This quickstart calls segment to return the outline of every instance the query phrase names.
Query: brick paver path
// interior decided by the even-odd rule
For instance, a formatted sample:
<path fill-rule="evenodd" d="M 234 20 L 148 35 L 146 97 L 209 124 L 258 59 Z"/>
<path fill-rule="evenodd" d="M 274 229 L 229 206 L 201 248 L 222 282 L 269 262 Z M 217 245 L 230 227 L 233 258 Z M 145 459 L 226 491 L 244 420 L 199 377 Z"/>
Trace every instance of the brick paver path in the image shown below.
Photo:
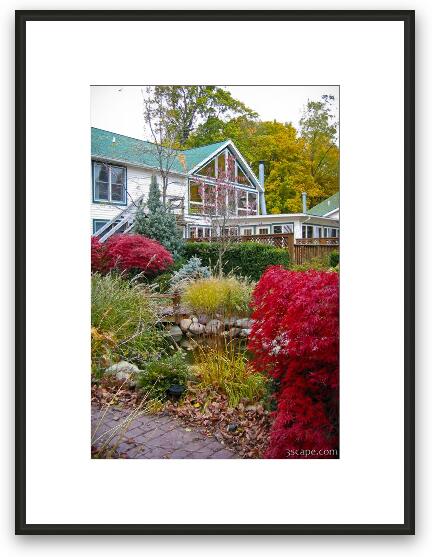
<path fill-rule="evenodd" d="M 100 447 L 114 434 L 116 435 L 108 442 L 111 447 L 120 441 L 116 450 L 127 458 L 139 459 L 228 459 L 237 458 L 236 454 L 218 441 L 213 437 L 208 437 L 201 432 L 185 426 L 178 420 L 171 416 L 163 414 L 150 415 L 143 414 L 133 418 L 129 418 L 131 411 L 110 408 L 104 416 L 105 410 L 101 410 L 96 406 L 92 406 L 92 445 Z"/>

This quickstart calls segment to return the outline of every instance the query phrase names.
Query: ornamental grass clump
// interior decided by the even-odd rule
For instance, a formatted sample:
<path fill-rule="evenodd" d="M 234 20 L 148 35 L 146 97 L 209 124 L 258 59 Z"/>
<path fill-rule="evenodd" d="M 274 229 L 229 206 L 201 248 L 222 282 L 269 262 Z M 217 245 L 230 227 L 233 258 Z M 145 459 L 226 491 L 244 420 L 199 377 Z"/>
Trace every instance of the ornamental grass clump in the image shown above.
<path fill-rule="evenodd" d="M 245 352 L 237 345 L 231 341 L 226 343 L 225 348 L 212 347 L 200 348 L 197 356 L 196 363 L 197 374 L 199 383 L 205 387 L 211 387 L 224 393 L 228 399 L 229 405 L 234 407 L 238 405 L 240 401 L 245 400 L 251 403 L 257 402 L 264 398 L 267 391 L 267 379 L 261 374 L 255 372 L 248 362 Z"/>
<path fill-rule="evenodd" d="M 99 373 L 103 369 L 120 360 L 126 360 L 139 366 L 153 354 L 158 353 L 164 346 L 166 341 L 162 330 L 157 328 L 157 319 L 154 309 L 145 289 L 136 284 L 132 284 L 119 276 L 111 274 L 103 276 L 97 273 L 92 275 L 91 282 L 91 314 L 92 336 L 92 370 Z"/>
<path fill-rule="evenodd" d="M 190 308 L 193 311 L 210 315 L 220 314 L 225 316 L 230 315 L 249 315 L 249 306 L 253 289 L 253 284 L 247 280 L 243 280 L 232 277 L 224 277 L 222 278 L 211 278 L 198 280 L 188 285 L 185 289 L 182 299 Z"/>

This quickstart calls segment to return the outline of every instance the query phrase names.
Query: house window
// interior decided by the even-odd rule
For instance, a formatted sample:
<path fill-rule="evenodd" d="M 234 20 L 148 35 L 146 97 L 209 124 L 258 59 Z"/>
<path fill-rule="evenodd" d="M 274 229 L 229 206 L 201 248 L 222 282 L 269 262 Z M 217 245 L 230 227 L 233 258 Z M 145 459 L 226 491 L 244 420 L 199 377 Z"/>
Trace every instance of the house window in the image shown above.
<path fill-rule="evenodd" d="M 251 183 L 247 177 L 245 173 L 239 164 L 237 163 L 236 168 L 237 166 L 237 183 L 241 184 L 241 185 L 249 187 L 253 187 Z"/>
<path fill-rule="evenodd" d="M 253 229 L 251 228 L 242 228 L 241 230 L 241 234 L 244 236 L 252 236 L 253 234 Z"/>
<path fill-rule="evenodd" d="M 226 163 L 225 151 L 219 155 L 217 159 L 217 169 L 218 177 L 222 177 L 225 175 Z"/>
<path fill-rule="evenodd" d="M 331 231 L 331 237 L 335 238 L 338 237 L 339 237 L 339 229 L 335 228 L 332 228 Z"/>
<path fill-rule="evenodd" d="M 302 225 L 302 238 L 313 238 L 313 228 L 315 228 L 311 225 Z"/>
<path fill-rule="evenodd" d="M 211 234 L 211 230 L 210 227 L 202 226 L 192 226 L 190 227 L 189 228 L 189 237 L 192 238 L 210 238 Z"/>
<path fill-rule="evenodd" d="M 316 226 L 315 229 L 315 236 L 316 238 L 320 238 L 323 237 L 323 231 L 322 227 Z"/>
<path fill-rule="evenodd" d="M 269 227 L 259 227 L 258 230 L 258 234 L 261 235 L 269 234 Z"/>
<path fill-rule="evenodd" d="M 126 204 L 126 168 L 110 165 L 105 163 L 93 162 L 93 198 L 94 202 L 104 202 L 116 204 Z"/>
<path fill-rule="evenodd" d="M 256 193 L 248 192 L 248 203 L 247 205 L 248 209 L 248 213 L 249 215 L 253 214 L 253 215 L 257 214 L 257 195 Z"/>
<path fill-rule="evenodd" d="M 238 227 L 236 226 L 227 226 L 223 228 L 222 233 L 223 236 L 238 236 Z"/>
<path fill-rule="evenodd" d="M 294 231 L 294 223 L 286 223 L 288 224 L 274 225 L 273 226 L 273 233 L 276 234 L 286 234 L 293 233 Z"/>
<path fill-rule="evenodd" d="M 199 174 L 205 176 L 213 178 L 216 176 L 216 161 L 217 160 L 213 159 L 212 160 L 198 171 Z"/>
<path fill-rule="evenodd" d="M 201 189 L 200 185 L 196 182 L 190 181 L 189 184 L 189 212 L 192 214 L 202 214 L 203 210 L 203 201 L 201 193 Z"/>
<path fill-rule="evenodd" d="M 108 222 L 109 222 L 108 220 L 100 219 L 93 219 L 93 234 L 95 234 L 99 230 Z"/>
<path fill-rule="evenodd" d="M 243 190 L 238 190 L 237 194 L 238 214 L 239 215 L 247 215 L 248 211 L 247 210 L 247 191 Z"/>

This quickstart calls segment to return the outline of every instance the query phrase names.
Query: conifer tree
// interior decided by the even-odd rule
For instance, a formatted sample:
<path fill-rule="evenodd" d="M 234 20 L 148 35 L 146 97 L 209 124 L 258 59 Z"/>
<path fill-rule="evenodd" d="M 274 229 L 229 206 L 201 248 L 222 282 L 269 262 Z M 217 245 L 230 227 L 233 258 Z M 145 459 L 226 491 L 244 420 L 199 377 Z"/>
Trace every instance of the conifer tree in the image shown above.
<path fill-rule="evenodd" d="M 183 239 L 174 214 L 167 208 L 163 204 L 159 187 L 156 176 L 152 175 L 148 199 L 146 205 L 138 207 L 135 219 L 134 232 L 155 240 L 162 244 L 166 249 L 172 253 L 175 259 L 179 258 L 182 251 Z"/>

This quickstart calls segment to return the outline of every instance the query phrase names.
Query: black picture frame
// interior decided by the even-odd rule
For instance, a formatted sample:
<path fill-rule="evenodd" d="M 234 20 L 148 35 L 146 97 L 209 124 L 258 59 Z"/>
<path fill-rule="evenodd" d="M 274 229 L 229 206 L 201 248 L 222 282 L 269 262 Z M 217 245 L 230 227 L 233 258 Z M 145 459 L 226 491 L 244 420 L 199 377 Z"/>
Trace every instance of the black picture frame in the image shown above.
<path fill-rule="evenodd" d="M 415 206 L 414 183 L 415 176 L 414 163 L 414 11 L 202 11 L 16 11 L 16 83 L 16 139 L 15 144 L 16 202 L 15 219 L 16 246 L 15 250 L 16 260 L 16 345 L 15 349 L 16 371 L 15 420 L 16 424 L 15 469 L 15 530 L 16 534 L 188 534 L 314 534 L 414 534 L 415 505 L 414 500 L 414 301 Z M 268 21 L 401 21 L 404 25 L 404 215 L 405 223 L 404 260 L 404 310 L 405 314 L 404 333 L 405 350 L 404 355 L 404 524 L 396 524 L 168 524 L 26 524 L 26 517 L 26 293 L 25 289 L 26 279 L 26 82 L 26 22 L 31 21 L 100 21 L 205 20 Z"/>

